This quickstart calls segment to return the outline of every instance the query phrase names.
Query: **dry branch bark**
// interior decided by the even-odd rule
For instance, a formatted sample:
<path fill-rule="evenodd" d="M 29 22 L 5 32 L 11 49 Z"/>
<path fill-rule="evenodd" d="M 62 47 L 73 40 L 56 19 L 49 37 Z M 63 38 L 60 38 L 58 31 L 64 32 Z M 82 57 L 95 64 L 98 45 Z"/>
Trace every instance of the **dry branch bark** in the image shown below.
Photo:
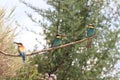
<path fill-rule="evenodd" d="M 26 54 L 26 56 L 29 56 L 41 53 L 42 55 L 42 51 L 44 53 L 45 52 L 57 49 L 66 47 L 72 45 L 86 41 L 92 39 L 96 37 L 96 35 L 93 36 L 88 38 L 84 38 L 84 39 L 72 42 L 62 45 L 55 47 L 50 48 L 41 50 L 39 51 L 33 52 L 29 54 Z M 0 53 L 6 56 L 16 57 L 20 57 L 20 55 L 17 55 L 9 54 L 1 50 L 0 49 Z"/>

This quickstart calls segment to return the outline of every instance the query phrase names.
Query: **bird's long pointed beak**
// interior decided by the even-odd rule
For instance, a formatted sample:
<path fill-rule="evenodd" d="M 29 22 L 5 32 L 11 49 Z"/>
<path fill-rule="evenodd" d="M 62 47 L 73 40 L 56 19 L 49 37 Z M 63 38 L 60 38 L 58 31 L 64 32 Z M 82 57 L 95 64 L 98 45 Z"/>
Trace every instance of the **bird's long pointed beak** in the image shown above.
<path fill-rule="evenodd" d="M 14 42 L 12 43 L 16 44 L 18 43 Z"/>
<path fill-rule="evenodd" d="M 18 44 L 20 43 L 14 42 L 12 43 L 16 44 Z"/>

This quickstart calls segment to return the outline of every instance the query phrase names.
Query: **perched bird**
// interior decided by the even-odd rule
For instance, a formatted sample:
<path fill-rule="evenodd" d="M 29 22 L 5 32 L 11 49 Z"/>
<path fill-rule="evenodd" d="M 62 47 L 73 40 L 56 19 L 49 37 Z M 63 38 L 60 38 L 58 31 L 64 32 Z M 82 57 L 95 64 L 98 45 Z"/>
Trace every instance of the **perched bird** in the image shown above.
<path fill-rule="evenodd" d="M 88 38 L 91 37 L 95 35 L 95 29 L 93 24 L 89 24 L 88 27 L 87 33 L 88 41 L 86 47 L 89 48 L 91 47 L 92 41 L 92 40 Z"/>
<path fill-rule="evenodd" d="M 55 47 L 60 45 L 61 43 L 62 36 L 59 34 L 58 33 L 53 41 L 52 47 Z"/>
<path fill-rule="evenodd" d="M 87 36 L 90 37 L 95 35 L 95 31 L 94 26 L 93 24 L 89 24 L 87 32 Z"/>
<path fill-rule="evenodd" d="M 20 55 L 21 56 L 24 63 L 25 63 L 26 59 L 26 49 L 22 43 L 16 43 L 16 42 L 14 43 L 18 45 L 18 51 Z"/>

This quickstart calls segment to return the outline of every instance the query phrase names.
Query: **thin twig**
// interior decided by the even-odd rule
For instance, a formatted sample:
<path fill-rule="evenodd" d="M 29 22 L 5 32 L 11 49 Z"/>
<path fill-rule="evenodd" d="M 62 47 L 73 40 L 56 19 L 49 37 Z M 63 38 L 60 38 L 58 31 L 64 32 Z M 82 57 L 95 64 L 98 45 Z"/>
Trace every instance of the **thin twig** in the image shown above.
<path fill-rule="evenodd" d="M 26 56 L 29 56 L 41 53 L 41 54 L 49 51 L 57 49 L 66 47 L 72 45 L 79 43 L 81 43 L 88 40 L 92 39 L 96 37 L 96 35 L 93 36 L 88 38 L 84 38 L 84 39 L 72 42 L 62 45 L 55 47 L 50 48 L 41 50 L 39 51 L 33 52 L 29 54 L 26 54 Z M 20 57 L 20 55 L 17 55 L 9 54 L 1 50 L 0 49 L 0 53 L 6 56 L 16 57 Z"/>

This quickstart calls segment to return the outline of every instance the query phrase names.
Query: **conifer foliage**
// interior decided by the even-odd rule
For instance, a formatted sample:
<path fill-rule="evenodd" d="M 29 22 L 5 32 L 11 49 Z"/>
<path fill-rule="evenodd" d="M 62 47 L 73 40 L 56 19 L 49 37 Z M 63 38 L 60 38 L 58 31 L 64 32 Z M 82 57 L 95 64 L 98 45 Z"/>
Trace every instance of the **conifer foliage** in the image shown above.
<path fill-rule="evenodd" d="M 46 45 L 50 46 L 51 44 L 51 40 L 53 40 L 56 34 L 66 35 L 66 38 L 63 37 L 62 41 L 62 45 L 63 44 L 75 41 L 82 39 L 86 37 L 87 26 L 91 23 L 95 25 L 96 32 L 97 34 L 97 38 L 92 40 L 91 48 L 87 49 L 86 48 L 86 42 L 79 44 L 72 45 L 64 48 L 55 50 L 53 51 L 47 52 L 44 54 L 35 56 L 30 59 L 32 65 L 38 64 L 38 72 L 43 74 L 47 73 L 52 74 L 56 74 L 58 80 L 92 80 L 109 79 L 111 76 L 108 75 L 114 67 L 114 66 L 118 60 L 119 53 L 118 48 L 118 44 L 119 38 L 118 33 L 119 35 L 120 31 L 117 26 L 119 26 L 117 22 L 111 22 L 115 19 L 119 20 L 119 18 L 117 18 L 119 15 L 117 11 L 113 11 L 113 8 L 111 7 L 111 3 L 115 3 L 114 1 L 104 0 L 46 0 L 46 1 L 52 8 L 46 10 L 42 10 L 31 5 L 29 3 L 23 2 L 25 4 L 32 9 L 37 13 L 44 18 L 43 21 L 38 21 L 33 20 L 33 16 L 32 14 L 28 14 L 29 17 L 35 22 L 42 25 L 40 26 L 43 27 L 45 33 L 44 33 L 46 37 L 45 40 L 49 43 Z M 118 8 L 119 4 L 118 4 L 117 3 L 114 7 Z M 47 20 L 46 24 L 43 22 Z M 117 13 L 114 15 L 112 14 Z"/>

